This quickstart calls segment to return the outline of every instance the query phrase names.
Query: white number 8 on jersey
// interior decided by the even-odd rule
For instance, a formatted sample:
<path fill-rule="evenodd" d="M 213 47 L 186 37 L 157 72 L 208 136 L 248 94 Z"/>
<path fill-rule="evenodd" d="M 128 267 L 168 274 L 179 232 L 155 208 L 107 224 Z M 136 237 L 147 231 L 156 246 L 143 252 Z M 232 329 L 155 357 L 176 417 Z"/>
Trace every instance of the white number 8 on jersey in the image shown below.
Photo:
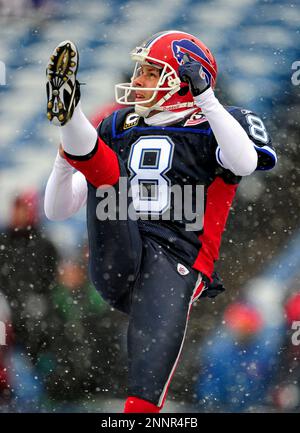
<path fill-rule="evenodd" d="M 174 144 L 169 137 L 161 136 L 148 136 L 139 138 L 131 147 L 128 163 L 128 167 L 131 173 L 131 185 L 133 204 L 136 212 L 149 214 L 162 214 L 170 207 L 170 181 L 166 175 L 172 164 Z"/>

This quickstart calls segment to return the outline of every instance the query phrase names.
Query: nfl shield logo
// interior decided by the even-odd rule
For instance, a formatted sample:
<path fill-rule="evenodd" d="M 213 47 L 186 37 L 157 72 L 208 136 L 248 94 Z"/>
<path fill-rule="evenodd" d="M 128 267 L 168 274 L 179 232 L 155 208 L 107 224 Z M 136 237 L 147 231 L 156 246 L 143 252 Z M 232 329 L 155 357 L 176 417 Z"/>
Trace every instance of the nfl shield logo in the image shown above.
<path fill-rule="evenodd" d="M 189 270 L 183 265 L 179 263 L 178 262 L 177 269 L 178 273 L 181 275 L 185 275 L 189 274 Z"/>

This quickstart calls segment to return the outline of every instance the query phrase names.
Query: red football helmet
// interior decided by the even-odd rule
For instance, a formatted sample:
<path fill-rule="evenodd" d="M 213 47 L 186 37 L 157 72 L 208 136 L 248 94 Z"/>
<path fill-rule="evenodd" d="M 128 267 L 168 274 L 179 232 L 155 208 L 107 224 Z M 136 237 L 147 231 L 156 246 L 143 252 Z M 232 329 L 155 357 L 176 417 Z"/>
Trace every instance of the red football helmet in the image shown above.
<path fill-rule="evenodd" d="M 178 73 L 178 69 L 182 62 L 183 55 L 187 53 L 195 60 L 201 63 L 207 81 L 213 89 L 214 88 L 217 75 L 217 65 L 215 59 L 209 49 L 197 38 L 187 33 L 178 31 L 167 31 L 156 34 L 148 39 L 140 46 L 135 48 L 131 53 L 131 59 L 137 62 L 130 83 L 120 83 L 115 86 L 115 92 L 116 100 L 119 104 L 130 105 L 135 105 L 135 109 L 138 114 L 145 116 L 152 110 L 179 112 L 188 108 L 194 107 L 194 99 L 186 83 L 181 82 Z M 157 66 L 161 71 L 157 87 L 153 88 L 146 88 L 134 87 L 133 83 L 138 74 L 140 65 L 146 65 Z M 147 101 L 135 101 L 135 90 L 153 90 L 153 95 Z M 154 101 L 159 93 L 160 98 L 149 108 L 141 105 Z"/>

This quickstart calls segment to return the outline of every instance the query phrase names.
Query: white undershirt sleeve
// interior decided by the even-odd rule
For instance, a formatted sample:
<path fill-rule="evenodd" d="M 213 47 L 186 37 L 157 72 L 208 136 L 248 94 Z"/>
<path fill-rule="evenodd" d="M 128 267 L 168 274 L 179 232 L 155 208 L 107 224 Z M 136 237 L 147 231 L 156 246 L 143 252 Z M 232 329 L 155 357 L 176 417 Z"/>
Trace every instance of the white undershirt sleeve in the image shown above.
<path fill-rule="evenodd" d="M 74 172 L 74 170 L 65 159 L 61 157 L 58 153 L 54 163 L 54 166 L 47 183 L 44 202 L 44 210 L 48 219 L 55 221 L 61 221 L 67 219 L 73 215 L 86 204 L 87 196 L 87 185 L 86 180 L 83 174 L 79 172 Z"/>
<path fill-rule="evenodd" d="M 210 88 L 195 98 L 196 105 L 201 108 L 210 125 L 218 144 L 216 152 L 216 158 L 219 164 L 225 168 L 228 169 L 238 176 L 243 176 L 251 174 L 257 167 L 258 156 L 253 143 L 248 136 L 246 132 L 239 123 L 222 105 L 215 96 L 213 90 Z"/>

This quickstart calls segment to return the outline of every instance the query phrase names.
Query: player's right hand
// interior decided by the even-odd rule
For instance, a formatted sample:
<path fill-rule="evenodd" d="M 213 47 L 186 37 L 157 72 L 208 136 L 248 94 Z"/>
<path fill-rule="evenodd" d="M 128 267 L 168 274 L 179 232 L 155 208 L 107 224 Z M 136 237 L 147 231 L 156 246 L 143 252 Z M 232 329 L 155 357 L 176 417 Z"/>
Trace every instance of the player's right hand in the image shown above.
<path fill-rule="evenodd" d="M 192 59 L 188 54 L 184 54 L 182 61 L 182 65 L 180 65 L 178 70 L 181 81 L 188 83 L 191 92 L 194 97 L 199 95 L 209 88 L 211 86 L 207 82 L 201 63 L 198 62 Z"/>

